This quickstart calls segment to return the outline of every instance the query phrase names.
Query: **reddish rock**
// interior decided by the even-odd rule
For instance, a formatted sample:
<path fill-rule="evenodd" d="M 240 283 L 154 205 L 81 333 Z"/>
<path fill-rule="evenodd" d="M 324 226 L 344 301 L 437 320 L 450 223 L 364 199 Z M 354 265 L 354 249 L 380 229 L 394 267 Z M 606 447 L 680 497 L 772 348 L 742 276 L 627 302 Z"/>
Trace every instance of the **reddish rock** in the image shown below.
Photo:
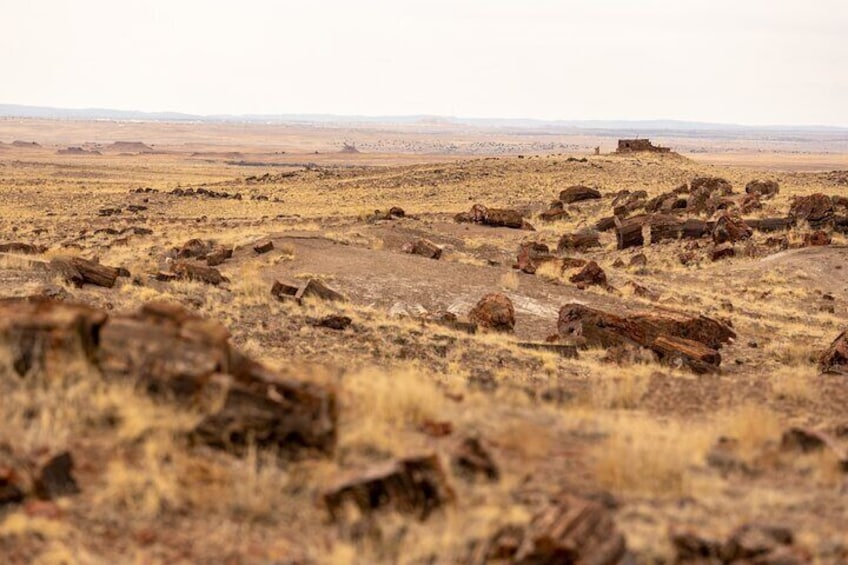
<path fill-rule="evenodd" d="M 804 247 L 819 246 L 826 246 L 831 244 L 831 236 L 826 232 L 822 230 L 818 230 L 804 235 Z"/>
<path fill-rule="evenodd" d="M 403 245 L 402 251 L 406 253 L 413 254 L 428 258 L 437 260 L 441 257 L 442 249 L 432 242 L 426 239 L 420 238 L 413 242 L 409 242 Z"/>
<path fill-rule="evenodd" d="M 711 257 L 712 261 L 717 261 L 726 258 L 733 257 L 735 254 L 735 250 L 733 244 L 729 242 L 723 243 L 714 247 L 711 253 Z"/>
<path fill-rule="evenodd" d="M 546 244 L 535 242 L 526 242 L 520 244 L 516 263 L 513 267 L 529 274 L 534 274 L 539 266 L 543 263 L 557 259 L 550 251 Z"/>
<path fill-rule="evenodd" d="M 607 279 L 604 271 L 595 261 L 591 261 L 579 272 L 569 278 L 570 282 L 574 283 L 580 288 L 584 288 L 592 285 L 607 286 Z"/>
<path fill-rule="evenodd" d="M 494 292 L 484 296 L 469 313 L 469 320 L 481 327 L 498 331 L 511 332 L 515 324 L 515 316 L 514 307 L 510 299 L 505 294 Z"/>
<path fill-rule="evenodd" d="M 253 251 L 258 254 L 263 254 L 269 252 L 274 249 L 274 243 L 270 240 L 266 239 L 256 242 L 253 246 Z"/>
<path fill-rule="evenodd" d="M 557 249 L 558 253 L 566 253 L 570 251 L 585 251 L 590 248 L 595 247 L 600 247 L 599 233 L 595 230 L 590 228 L 586 228 L 571 234 L 566 234 L 561 237 L 558 243 Z"/>
<path fill-rule="evenodd" d="M 740 217 L 726 213 L 723 213 L 716 221 L 712 231 L 712 236 L 714 243 L 718 245 L 728 242 L 733 243 L 751 238 L 753 231 Z"/>
<path fill-rule="evenodd" d="M 825 352 L 820 356 L 819 363 L 819 367 L 822 372 L 827 373 L 848 374 L 848 330 L 841 333 L 831 344 Z"/>
<path fill-rule="evenodd" d="M 806 196 L 796 197 L 793 201 L 789 211 L 789 216 L 796 222 L 807 221 L 811 226 L 816 227 L 832 220 L 834 212 L 833 205 L 831 198 L 821 193 L 817 193 L 812 195 Z"/>

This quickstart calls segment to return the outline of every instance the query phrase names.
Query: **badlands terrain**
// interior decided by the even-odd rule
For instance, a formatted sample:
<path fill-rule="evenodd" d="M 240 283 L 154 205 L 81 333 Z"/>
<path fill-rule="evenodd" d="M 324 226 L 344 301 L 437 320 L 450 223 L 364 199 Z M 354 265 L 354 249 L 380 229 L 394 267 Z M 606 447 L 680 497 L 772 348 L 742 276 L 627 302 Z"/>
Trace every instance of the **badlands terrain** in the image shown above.
<path fill-rule="evenodd" d="M 0 553 L 3 563 L 766 563 L 848 563 L 848 305 L 848 158 L 844 140 L 808 144 L 770 140 L 667 137 L 655 140 L 681 153 L 614 153 L 616 138 L 596 134 L 556 135 L 404 128 L 0 120 Z"/>

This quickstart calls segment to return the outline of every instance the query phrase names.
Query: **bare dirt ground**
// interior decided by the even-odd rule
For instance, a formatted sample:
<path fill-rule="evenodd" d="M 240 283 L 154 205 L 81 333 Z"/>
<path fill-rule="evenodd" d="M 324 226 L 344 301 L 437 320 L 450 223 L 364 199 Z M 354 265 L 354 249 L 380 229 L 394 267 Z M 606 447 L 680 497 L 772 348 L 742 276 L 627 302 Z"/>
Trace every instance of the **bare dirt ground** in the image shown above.
<path fill-rule="evenodd" d="M 844 329 L 848 310 L 848 241 L 836 222 L 823 227 L 830 244 L 811 246 L 812 227 L 802 220 L 782 232 L 755 231 L 734 243 L 734 256 L 713 261 L 714 233 L 618 249 L 616 229 L 599 232 L 596 247 L 557 250 L 560 239 L 610 218 L 619 191 L 646 191 L 648 200 L 704 176 L 726 178 L 738 200 L 754 178 L 777 181 L 780 192 L 741 214 L 746 220 L 785 217 L 797 196 L 847 196 L 846 154 L 732 156 L 720 143 L 715 154 L 590 154 L 598 139 L 561 139 L 547 152 L 535 140 L 397 131 L 358 131 L 360 154 L 338 152 L 350 132 L 161 124 L 44 122 L 0 124 L 0 243 L 24 242 L 37 248 L 0 253 L 0 296 L 16 298 L 46 293 L 65 304 L 84 303 L 116 321 L 151 302 L 166 301 L 226 327 L 232 346 L 289 381 L 323 387 L 338 401 L 331 444 L 320 453 L 286 457 L 253 439 L 243 451 L 196 442 L 204 407 L 147 394 L 138 383 L 105 379 L 107 362 L 62 376 L 13 372 L 23 342 L 18 326 L 0 321 L 1 447 L 30 462 L 47 453 L 70 452 L 79 492 L 62 496 L 30 495 L 0 505 L 0 550 L 5 562 L 276 563 L 569 563 L 575 556 L 524 557 L 496 534 L 516 528 L 519 544 L 531 544 L 530 524 L 562 492 L 596 502 L 627 540 L 628 555 L 606 559 L 584 552 L 586 563 L 732 562 L 709 549 L 744 524 L 776 524 L 793 532 L 792 561 L 780 561 L 770 548 L 748 556 L 752 563 L 848 563 L 848 457 L 848 383 L 844 374 L 823 373 L 818 357 Z M 702 374 L 638 348 L 616 350 L 572 340 L 557 328 L 561 307 L 578 303 L 622 317 L 638 314 L 703 316 L 731 324 L 736 337 L 721 345 L 718 369 Z M 435 453 L 448 501 L 428 492 L 410 501 L 391 488 L 341 518 L 333 515 L 324 496 L 340 483 L 382 476 L 376 466 Z M 476 331 L 431 321 L 446 310 L 463 322 L 480 299 L 491 291 L 505 294 L 515 309 L 512 332 Z M 191 239 L 212 240 L 233 253 L 215 267 L 227 280 L 219 284 L 178 279 L 178 249 Z M 73 284 L 49 262 L 68 255 L 126 269 L 111 288 Z M 476 205 L 515 209 L 535 231 L 457 222 L 454 216 Z M 314 278 L 343 294 L 345 301 L 279 300 L 270 292 L 275 282 L 302 284 Z M 539 216 L 572 185 L 595 187 L 601 198 L 563 204 L 565 215 L 548 223 Z M 555 257 L 530 273 L 513 268 L 522 243 L 546 243 Z M 582 267 L 559 268 L 565 257 L 598 263 L 607 283 L 581 288 L 569 279 Z M 458 462 L 468 438 L 476 438 L 497 472 L 495 476 Z M 785 437 L 792 427 L 823 433 L 832 447 L 796 448 Z M 576 346 L 577 358 L 520 346 L 549 340 Z M 442 250 L 438 260 L 405 252 L 405 245 L 425 238 Z M 687 555 L 672 531 L 697 535 L 706 549 Z M 127 153 L 108 149 L 113 140 L 142 141 L 152 152 Z M 15 485 L 14 465 L 0 457 L 0 486 Z M 453 143 L 480 154 L 444 154 L 426 149 Z M 347 316 L 350 324 L 339 330 L 316 323 L 326 316 Z M 677 217 L 714 220 L 722 215 L 677 208 Z M 12 146 L 13 139 L 38 140 L 39 147 Z M 47 340 L 34 355 L 65 346 Z M 70 145 L 96 153 L 56 154 Z M 277 448 L 306 440 L 291 434 Z M 266 253 L 253 249 L 259 241 L 273 243 Z M 393 205 L 404 209 L 403 217 L 385 214 Z M 836 217 L 848 213 L 833 199 Z"/>

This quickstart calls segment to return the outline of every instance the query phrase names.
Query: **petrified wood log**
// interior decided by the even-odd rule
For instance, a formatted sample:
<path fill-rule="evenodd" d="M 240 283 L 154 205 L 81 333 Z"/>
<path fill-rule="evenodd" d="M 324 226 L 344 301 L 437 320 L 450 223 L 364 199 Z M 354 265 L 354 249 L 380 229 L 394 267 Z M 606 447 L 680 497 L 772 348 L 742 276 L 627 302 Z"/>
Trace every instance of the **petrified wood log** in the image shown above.
<path fill-rule="evenodd" d="M 512 562 L 523 565 L 568 563 L 602 565 L 617 565 L 624 562 L 627 550 L 625 538 L 617 529 L 610 513 L 599 503 L 570 495 L 560 495 L 558 499 L 534 516 L 524 535 L 523 540 Z"/>
<path fill-rule="evenodd" d="M 11 371 L 23 377 L 37 371 L 58 378 L 69 367 L 82 368 L 84 376 L 131 383 L 146 393 L 200 410 L 204 416 L 191 437 L 210 446 L 241 452 L 251 442 L 261 446 L 272 446 L 281 454 L 300 455 L 312 452 L 329 452 L 335 444 L 337 410 L 334 389 L 282 377 L 245 357 L 230 345 L 228 331 L 218 323 L 197 316 L 179 306 L 165 303 L 149 303 L 134 315 L 107 316 L 104 312 L 83 306 L 45 300 L 0 300 L 0 357 L 9 360 L 8 365 L 0 365 L 0 379 Z M 212 398 L 222 398 L 223 404 L 216 402 Z"/>
<path fill-rule="evenodd" d="M 185 261 L 177 261 L 173 267 L 173 272 L 178 278 L 217 286 L 229 280 L 221 274 L 221 272 L 216 268 Z"/>
<path fill-rule="evenodd" d="M 721 362 L 721 356 L 717 351 L 698 341 L 665 335 L 661 335 L 655 339 L 650 348 L 656 353 L 661 361 L 668 364 L 685 366 L 697 373 L 716 372 Z"/>
<path fill-rule="evenodd" d="M 642 215 L 622 220 L 615 216 L 617 245 L 619 250 L 644 245 L 643 227 L 647 220 L 647 216 Z"/>
<path fill-rule="evenodd" d="M 355 474 L 341 481 L 323 494 L 323 503 L 334 521 L 342 520 L 349 508 L 357 509 L 360 513 L 367 514 L 383 508 L 390 508 L 401 513 L 416 514 L 421 520 L 425 519 L 436 509 L 452 501 L 455 496 L 437 455 L 433 454 L 406 458 L 377 465 L 363 472 Z"/>
<path fill-rule="evenodd" d="M 848 374 L 848 330 L 841 333 L 821 355 L 819 361 L 820 370 L 825 373 L 835 373 Z"/>
<path fill-rule="evenodd" d="M 561 191 L 559 197 L 560 201 L 567 204 L 581 201 L 601 198 L 601 194 L 598 190 L 582 185 L 574 185 Z"/>
<path fill-rule="evenodd" d="M 56 257 L 50 261 L 50 268 L 60 274 L 67 281 L 77 286 L 88 284 L 109 288 L 113 287 L 120 273 L 119 269 L 100 264 L 94 261 L 88 260 L 78 257 Z"/>

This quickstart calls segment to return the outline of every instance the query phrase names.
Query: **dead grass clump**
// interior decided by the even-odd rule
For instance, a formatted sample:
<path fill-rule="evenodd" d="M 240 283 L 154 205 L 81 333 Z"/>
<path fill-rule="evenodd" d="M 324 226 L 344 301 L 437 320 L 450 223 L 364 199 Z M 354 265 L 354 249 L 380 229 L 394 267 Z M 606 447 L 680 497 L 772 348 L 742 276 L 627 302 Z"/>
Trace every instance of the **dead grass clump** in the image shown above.
<path fill-rule="evenodd" d="M 656 369 L 650 365 L 642 364 L 634 364 L 627 366 L 607 369 L 600 374 L 593 376 L 591 396 L 593 407 L 609 409 L 634 409 L 638 407 L 641 400 L 648 391 L 651 378 Z"/>
<path fill-rule="evenodd" d="M 517 291 L 519 287 L 520 281 L 519 275 L 515 271 L 511 271 L 504 274 L 500 277 L 500 285 L 503 290 L 513 291 Z"/>
<path fill-rule="evenodd" d="M 759 450 L 765 445 L 779 439 L 782 429 L 781 424 L 776 414 L 764 406 L 750 403 L 741 406 L 719 417 L 719 430 L 723 436 L 729 437 L 738 441 L 742 452 L 751 452 Z"/>
<path fill-rule="evenodd" d="M 629 418 L 618 422 L 608 439 L 596 449 L 596 475 L 601 484 L 614 491 L 662 497 L 669 496 L 682 496 L 693 490 L 690 469 L 702 461 L 709 443 L 708 437 L 700 427 L 690 425 L 685 427 L 675 423 L 665 423 L 643 419 Z"/>
<path fill-rule="evenodd" d="M 445 398 L 432 379 L 421 370 L 413 366 L 407 366 L 388 371 L 376 368 L 365 369 L 345 377 L 342 383 L 342 410 L 339 427 L 341 431 L 340 444 L 370 445 L 390 450 L 396 446 L 393 439 L 405 429 L 414 428 L 428 419 L 445 419 Z"/>
<path fill-rule="evenodd" d="M 786 399 L 796 401 L 814 401 L 817 397 L 817 391 L 812 380 L 818 373 L 818 371 L 812 364 L 799 367 L 783 366 L 771 372 L 770 379 L 772 395 L 778 399 Z"/>

